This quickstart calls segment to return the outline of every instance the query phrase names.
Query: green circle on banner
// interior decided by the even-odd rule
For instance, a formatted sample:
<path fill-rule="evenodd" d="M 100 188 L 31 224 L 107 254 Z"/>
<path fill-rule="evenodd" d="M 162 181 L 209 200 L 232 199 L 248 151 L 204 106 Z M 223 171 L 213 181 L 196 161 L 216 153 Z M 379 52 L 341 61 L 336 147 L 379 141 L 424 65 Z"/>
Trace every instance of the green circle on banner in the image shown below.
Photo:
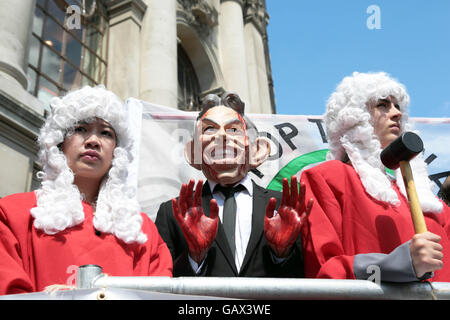
<path fill-rule="evenodd" d="M 293 159 L 280 170 L 268 184 L 267 189 L 278 191 L 282 191 L 282 182 L 283 178 L 288 178 L 290 184 L 290 177 L 296 174 L 300 171 L 305 167 L 312 164 L 325 161 L 328 148 L 319 150 L 304 154 Z"/>

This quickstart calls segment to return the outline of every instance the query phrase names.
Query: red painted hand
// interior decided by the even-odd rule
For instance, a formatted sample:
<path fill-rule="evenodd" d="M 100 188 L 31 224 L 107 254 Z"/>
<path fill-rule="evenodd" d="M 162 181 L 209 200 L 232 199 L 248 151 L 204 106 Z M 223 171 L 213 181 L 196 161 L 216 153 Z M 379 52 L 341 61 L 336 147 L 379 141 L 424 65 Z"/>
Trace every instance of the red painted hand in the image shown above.
<path fill-rule="evenodd" d="M 203 211 L 201 198 L 203 181 L 199 180 L 195 189 L 194 195 L 192 196 L 193 189 L 195 181 L 191 179 L 188 185 L 182 184 L 178 201 L 174 198 L 172 201 L 172 206 L 175 218 L 180 226 L 188 245 L 190 255 L 197 263 L 201 263 L 215 238 L 218 230 L 218 213 L 219 209 L 216 200 L 212 199 L 210 202 L 210 217 L 205 216 Z"/>
<path fill-rule="evenodd" d="M 304 184 L 300 184 L 300 195 L 298 192 L 298 185 L 296 176 L 291 176 L 291 192 L 289 192 L 289 184 L 286 178 L 283 179 L 283 192 L 281 202 L 276 215 L 274 217 L 274 212 L 276 205 L 276 198 L 271 198 L 266 209 L 266 214 L 264 224 L 264 233 L 269 245 L 277 257 L 284 258 L 290 254 L 291 248 L 299 234 L 304 220 L 310 213 L 314 200 L 310 199 L 306 205 L 304 200 L 306 188 Z"/>

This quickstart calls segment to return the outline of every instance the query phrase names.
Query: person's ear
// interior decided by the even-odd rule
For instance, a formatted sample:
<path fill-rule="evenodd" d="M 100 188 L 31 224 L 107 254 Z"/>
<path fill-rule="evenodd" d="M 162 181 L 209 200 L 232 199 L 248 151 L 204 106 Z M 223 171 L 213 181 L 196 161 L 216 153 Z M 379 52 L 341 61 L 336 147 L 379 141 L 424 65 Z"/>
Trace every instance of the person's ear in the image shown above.
<path fill-rule="evenodd" d="M 264 137 L 257 137 L 254 142 L 250 144 L 250 168 L 253 169 L 257 168 L 259 166 L 269 157 L 271 149 L 270 142 Z"/>
<path fill-rule="evenodd" d="M 188 164 L 194 168 L 198 170 L 201 170 L 201 160 L 202 162 L 201 147 L 200 150 L 196 150 L 195 144 L 196 146 L 196 144 L 193 139 L 187 142 L 185 146 L 184 151 L 185 158 Z"/>

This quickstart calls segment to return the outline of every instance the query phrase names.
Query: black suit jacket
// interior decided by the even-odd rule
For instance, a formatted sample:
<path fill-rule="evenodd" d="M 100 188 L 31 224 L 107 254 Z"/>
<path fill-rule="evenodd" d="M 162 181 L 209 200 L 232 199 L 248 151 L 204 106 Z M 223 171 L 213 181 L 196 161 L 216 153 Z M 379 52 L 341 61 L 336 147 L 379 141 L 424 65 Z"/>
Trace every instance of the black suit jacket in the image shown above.
<path fill-rule="evenodd" d="M 264 219 L 267 205 L 271 197 L 277 198 L 277 208 L 281 198 L 281 192 L 264 189 L 253 182 L 253 197 L 252 230 L 243 263 L 239 272 L 237 269 L 228 244 L 223 226 L 219 219 L 217 235 L 207 255 L 206 260 L 199 275 L 215 277 L 237 276 L 248 277 L 303 277 L 304 273 L 301 240 L 299 236 L 289 257 L 280 263 L 275 263 L 269 246 L 264 235 Z M 173 214 L 171 200 L 160 205 L 155 223 L 161 236 L 166 243 L 172 255 L 174 266 L 173 276 L 196 276 L 188 260 L 188 246 L 183 234 Z M 210 216 L 209 203 L 212 198 L 209 184 L 205 182 L 202 192 L 202 206 L 206 216 Z"/>

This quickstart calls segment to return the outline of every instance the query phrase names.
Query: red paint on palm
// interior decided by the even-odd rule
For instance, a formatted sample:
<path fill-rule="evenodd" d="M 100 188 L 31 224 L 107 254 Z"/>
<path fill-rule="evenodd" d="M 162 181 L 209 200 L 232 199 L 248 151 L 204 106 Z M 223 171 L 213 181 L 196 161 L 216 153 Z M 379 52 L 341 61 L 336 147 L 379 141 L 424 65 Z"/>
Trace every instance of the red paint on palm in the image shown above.
<path fill-rule="evenodd" d="M 210 217 L 205 216 L 203 211 L 201 198 L 202 192 L 203 181 L 199 180 L 195 189 L 194 195 L 192 195 L 195 181 L 191 179 L 188 185 L 183 184 L 181 188 L 178 200 L 172 198 L 172 206 L 175 218 L 179 225 L 184 235 L 188 245 L 190 256 L 199 264 L 204 258 L 216 236 L 218 228 L 218 213 L 219 209 L 216 200 L 212 199 L 210 202 Z"/>
<path fill-rule="evenodd" d="M 277 257 L 284 258 L 288 256 L 295 241 L 300 233 L 304 220 L 310 212 L 314 201 L 312 198 L 305 205 L 305 185 L 300 183 L 300 194 L 298 191 L 298 184 L 296 176 L 291 176 L 291 188 L 286 178 L 283 179 L 283 192 L 281 202 L 276 215 L 274 215 L 276 204 L 276 198 L 271 198 L 267 207 L 264 224 L 264 234 L 269 245 Z"/>

